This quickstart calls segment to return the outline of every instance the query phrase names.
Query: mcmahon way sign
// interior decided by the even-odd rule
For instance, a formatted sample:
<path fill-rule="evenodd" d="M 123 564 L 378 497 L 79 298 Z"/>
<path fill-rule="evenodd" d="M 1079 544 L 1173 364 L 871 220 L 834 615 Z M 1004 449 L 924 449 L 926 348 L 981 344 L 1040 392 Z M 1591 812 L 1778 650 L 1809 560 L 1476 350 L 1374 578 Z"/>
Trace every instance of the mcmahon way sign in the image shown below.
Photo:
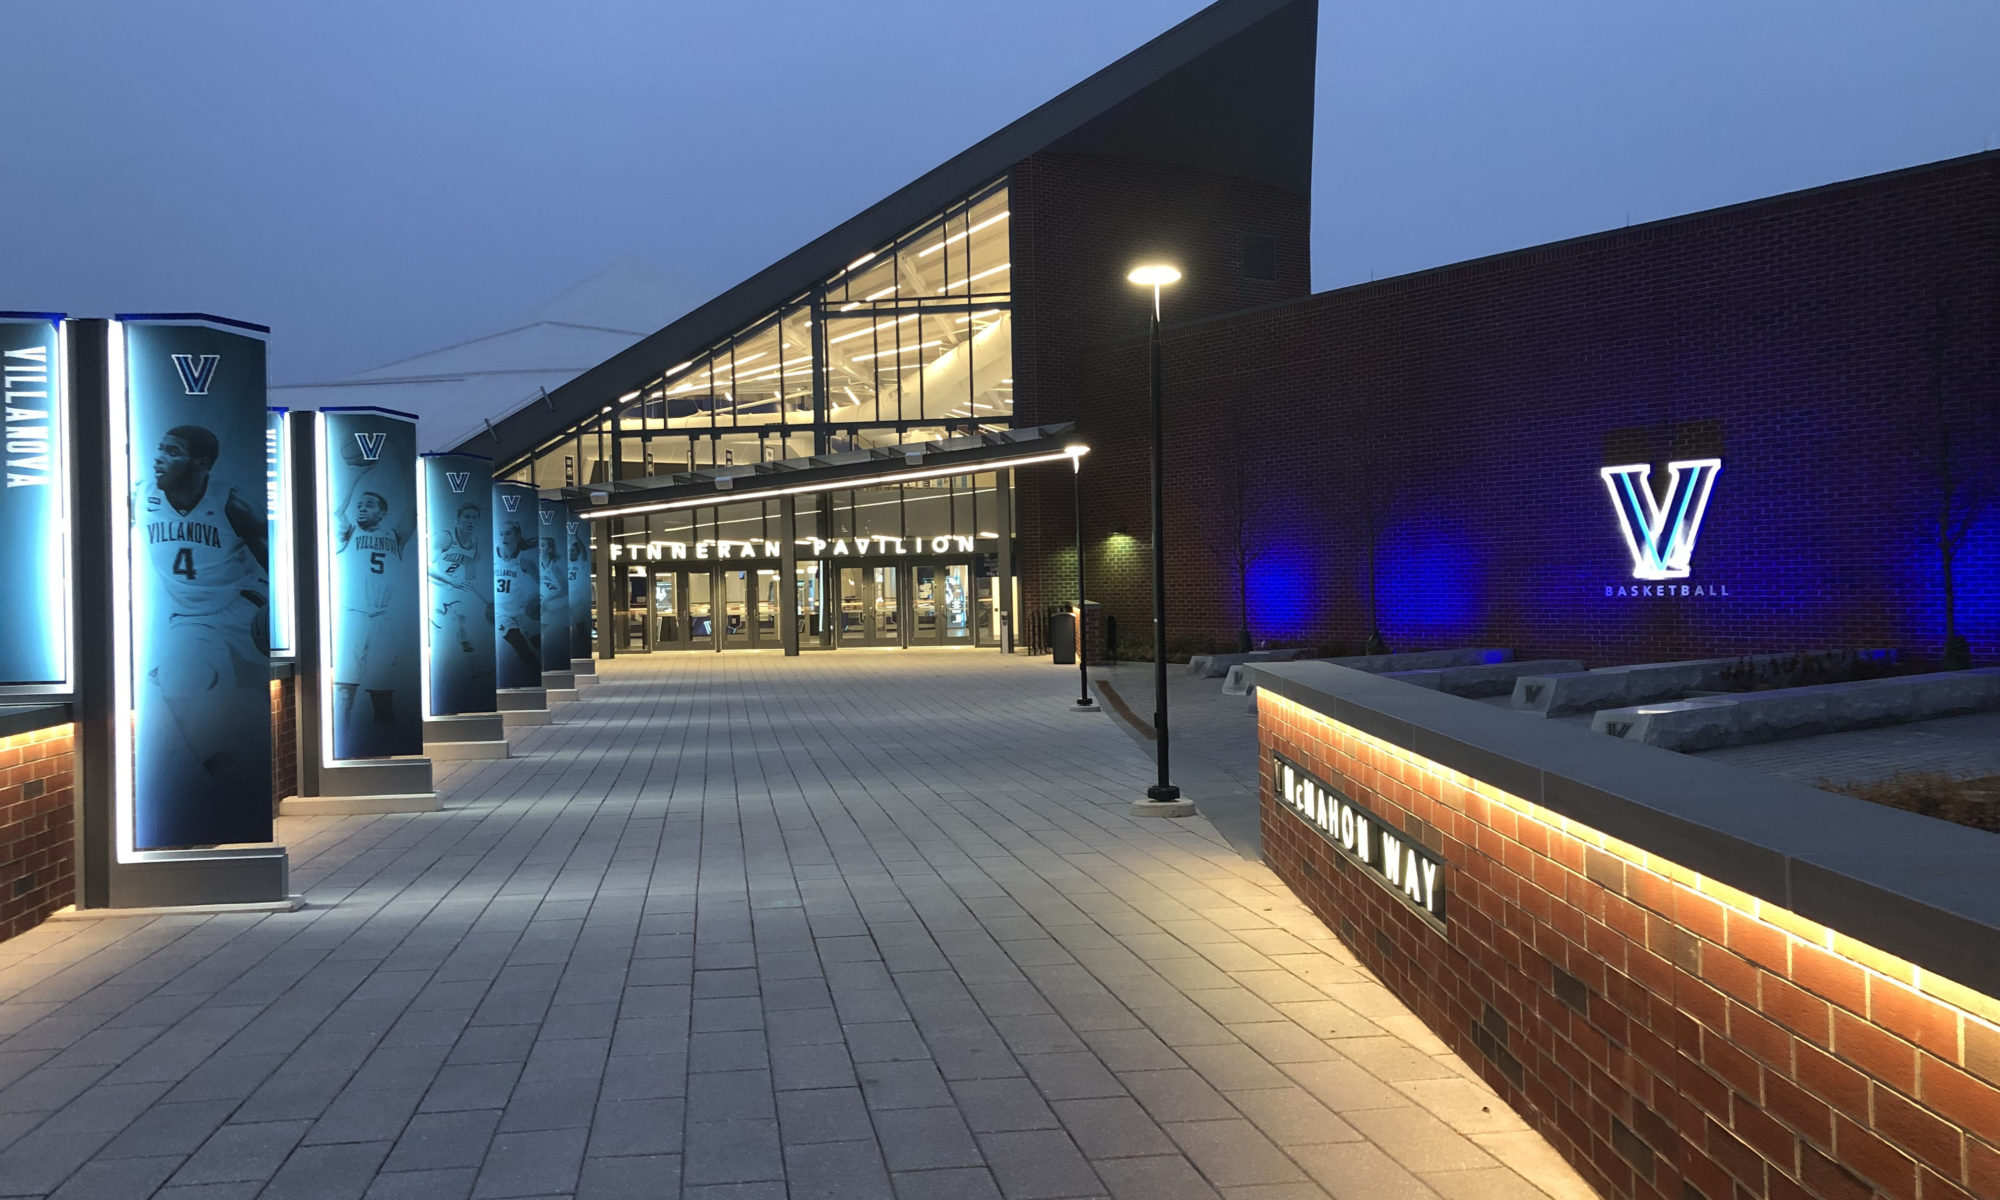
<path fill-rule="evenodd" d="M 1318 831 L 1345 858 L 1361 867 L 1364 874 L 1426 919 L 1436 930 L 1443 931 L 1446 913 L 1444 860 L 1414 841 L 1335 788 L 1323 782 L 1280 754 L 1272 753 L 1273 789 L 1278 799 Z"/>

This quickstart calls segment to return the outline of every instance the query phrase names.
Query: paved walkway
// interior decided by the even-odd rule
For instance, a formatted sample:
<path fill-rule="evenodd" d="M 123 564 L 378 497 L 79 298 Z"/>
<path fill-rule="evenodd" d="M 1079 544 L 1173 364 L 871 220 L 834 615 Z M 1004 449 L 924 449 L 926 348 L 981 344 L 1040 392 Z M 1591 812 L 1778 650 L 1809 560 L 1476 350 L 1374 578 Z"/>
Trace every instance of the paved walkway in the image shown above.
<path fill-rule="evenodd" d="M 1140 747 L 1107 717 L 1065 712 L 1072 676 L 1037 659 L 945 651 L 624 659 L 556 725 L 528 733 L 515 760 L 445 771 L 442 814 L 282 820 L 305 910 L 294 914 L 52 922 L 0 946 L 0 1197 L 720 1197 L 1305 1198 L 1588 1196 L 1578 1179 L 1334 941 L 1265 868 L 1234 853 L 1206 821 L 1140 821 L 1125 813 L 1151 771 Z"/>

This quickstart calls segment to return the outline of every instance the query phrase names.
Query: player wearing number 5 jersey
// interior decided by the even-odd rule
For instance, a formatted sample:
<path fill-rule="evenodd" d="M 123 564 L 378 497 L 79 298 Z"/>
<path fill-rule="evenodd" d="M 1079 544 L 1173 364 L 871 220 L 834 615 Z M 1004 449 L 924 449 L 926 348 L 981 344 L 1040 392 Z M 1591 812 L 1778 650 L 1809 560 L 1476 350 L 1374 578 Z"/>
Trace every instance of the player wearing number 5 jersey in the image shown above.
<path fill-rule="evenodd" d="M 212 696 L 268 672 L 268 528 L 263 504 L 252 505 L 237 490 L 211 478 L 220 449 L 215 434 L 203 426 L 183 425 L 169 429 L 155 449 L 152 484 L 142 487 L 137 506 L 141 537 L 165 602 L 168 636 L 152 640 L 162 651 L 146 668 L 147 678 L 166 697 L 169 712 L 194 757 L 211 776 L 226 776 L 235 765 L 228 748 L 236 731 L 216 727 L 208 716 Z"/>
<path fill-rule="evenodd" d="M 376 725 L 394 724 L 394 695 L 399 663 L 396 641 L 389 628 L 400 562 L 414 528 L 413 515 L 404 514 L 391 523 L 391 505 L 382 492 L 359 487 L 372 471 L 361 476 L 337 515 L 337 552 L 341 560 L 336 576 L 347 583 L 339 652 L 335 675 L 336 698 L 343 726 L 350 726 L 356 691 L 368 692 Z"/>

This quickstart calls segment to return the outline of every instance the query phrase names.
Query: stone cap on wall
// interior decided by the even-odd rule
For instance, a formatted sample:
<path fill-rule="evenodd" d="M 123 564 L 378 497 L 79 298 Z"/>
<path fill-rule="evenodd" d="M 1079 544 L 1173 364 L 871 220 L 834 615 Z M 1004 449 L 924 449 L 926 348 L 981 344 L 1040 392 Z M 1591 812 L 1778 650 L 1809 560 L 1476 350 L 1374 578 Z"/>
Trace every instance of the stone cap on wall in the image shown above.
<path fill-rule="evenodd" d="M 1989 996 L 2000 996 L 2000 836 L 1554 722 L 1324 663 L 1250 665 L 1256 685 L 1269 692 L 1828 927 Z"/>
<path fill-rule="evenodd" d="M 28 702 L 0 706 L 0 739 L 66 724 L 73 720 L 72 707 L 68 701 Z"/>

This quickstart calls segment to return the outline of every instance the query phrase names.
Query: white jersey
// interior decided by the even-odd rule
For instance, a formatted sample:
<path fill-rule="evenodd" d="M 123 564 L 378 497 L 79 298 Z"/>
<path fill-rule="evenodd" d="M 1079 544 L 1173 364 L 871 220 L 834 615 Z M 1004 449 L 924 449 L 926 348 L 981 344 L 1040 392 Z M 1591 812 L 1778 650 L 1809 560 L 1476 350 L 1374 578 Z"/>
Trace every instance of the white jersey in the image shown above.
<path fill-rule="evenodd" d="M 144 486 L 138 512 L 147 556 L 168 599 L 170 614 L 177 616 L 215 616 L 245 603 L 244 590 L 266 595 L 267 576 L 246 542 L 231 525 L 224 509 L 230 492 L 211 478 L 203 496 L 185 513 L 178 511 L 155 482 Z"/>
<path fill-rule="evenodd" d="M 496 555 L 494 567 L 494 579 L 496 614 L 501 619 L 518 621 L 527 617 L 535 583 L 533 575 L 527 570 L 519 557 L 511 559 Z"/>
<path fill-rule="evenodd" d="M 390 605 L 392 564 L 400 560 L 402 552 L 401 540 L 395 532 L 381 529 L 365 530 L 357 525 L 353 529 L 341 554 L 353 556 L 360 564 L 359 571 L 364 581 L 362 603 L 348 605 L 355 610 L 374 614 L 386 611 Z"/>
<path fill-rule="evenodd" d="M 475 574 L 479 551 L 476 546 L 458 542 L 454 533 L 451 542 L 437 553 L 433 576 L 434 582 L 454 593 L 447 600 L 470 598 L 472 590 L 470 579 Z"/>

